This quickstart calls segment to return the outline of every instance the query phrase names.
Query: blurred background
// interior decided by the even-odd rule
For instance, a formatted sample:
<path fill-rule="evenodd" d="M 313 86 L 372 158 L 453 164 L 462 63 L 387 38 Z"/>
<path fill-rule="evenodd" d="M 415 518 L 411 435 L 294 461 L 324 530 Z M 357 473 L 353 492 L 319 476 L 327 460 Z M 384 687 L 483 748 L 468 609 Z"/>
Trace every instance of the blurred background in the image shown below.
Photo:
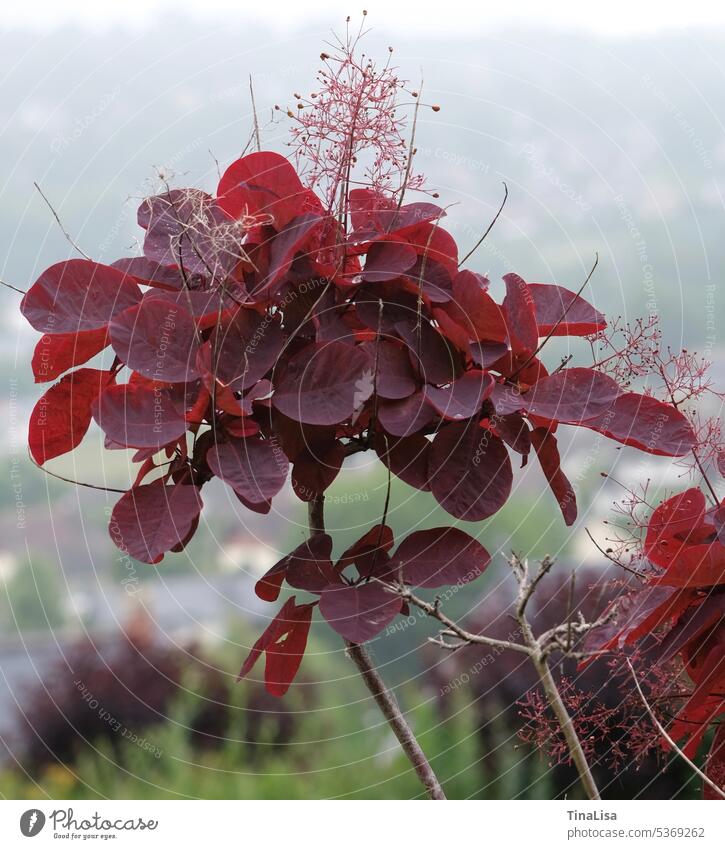
<path fill-rule="evenodd" d="M 0 345 L 5 483 L 0 492 L 0 791 L 3 797 L 411 798 L 420 791 L 330 628 L 316 621 L 298 682 L 282 702 L 266 695 L 258 683 L 235 684 L 233 676 L 271 611 L 252 594 L 255 578 L 305 537 L 306 509 L 285 489 L 267 518 L 244 511 L 217 479 L 206 488 L 203 527 L 187 550 L 154 567 L 130 561 L 113 547 L 106 526 L 116 496 L 47 477 L 27 460 L 26 420 L 41 391 L 28 367 L 36 334 L 19 319 L 17 294 L 3 288 Z M 725 11 L 710 4 L 515 3 L 496 10 L 449 1 L 440 5 L 370 2 L 364 50 L 384 61 L 390 44 L 401 73 L 441 112 L 420 111 L 417 164 L 449 210 L 446 224 L 465 254 L 493 218 L 507 183 L 510 197 L 498 223 L 469 265 L 498 281 L 507 271 L 577 289 L 599 253 L 599 266 L 585 295 L 598 309 L 627 320 L 660 316 L 667 345 L 698 350 L 714 362 L 714 380 L 723 386 L 722 277 L 725 266 Z M 244 147 L 251 131 L 250 74 L 266 147 L 285 153 L 289 126 L 273 106 L 294 104 L 294 91 L 312 91 L 320 53 L 349 13 L 357 27 L 362 10 L 328 2 L 258 4 L 207 1 L 96 3 L 29 0 L 0 10 L 0 280 L 25 290 L 45 267 L 74 253 L 33 183 L 39 184 L 75 241 L 97 261 L 108 262 L 138 251 L 135 211 L 141 199 L 160 190 L 163 181 L 213 190 L 219 173 Z M 374 641 L 371 649 L 453 798 L 544 798 L 578 794 L 571 773 L 516 737 L 523 720 L 518 702 L 533 680 L 517 658 L 442 655 L 427 643 L 433 625 L 414 616 Z M 655 488 L 682 485 L 678 466 L 590 436 L 561 440 L 564 468 L 576 487 L 581 518 L 567 530 L 537 468 L 519 471 L 513 497 L 499 514 L 473 530 L 495 556 L 487 575 L 446 602 L 449 613 L 505 631 L 509 588 L 504 552 L 558 558 L 541 623 L 553 616 L 571 570 L 577 570 L 577 604 L 590 613 L 606 602 L 605 564 L 583 530 L 604 539 L 603 521 L 621 492 L 599 474 L 606 469 L 627 485 L 653 478 Z M 345 468 L 328 495 L 328 522 L 340 551 L 380 518 L 386 481 L 379 464 L 365 460 Z M 651 761 L 601 774 L 605 796 L 665 798 L 698 794 L 686 772 Z M 96 429 L 74 454 L 48 464 L 59 475 L 108 487 L 127 487 L 133 470 L 125 451 L 104 452 Z M 431 497 L 395 483 L 389 519 L 397 533 L 448 522 Z M 549 350 L 552 363 L 564 352 L 587 364 L 590 346 L 582 342 Z M 616 705 L 617 689 L 603 674 L 591 684 L 607 704 Z"/>

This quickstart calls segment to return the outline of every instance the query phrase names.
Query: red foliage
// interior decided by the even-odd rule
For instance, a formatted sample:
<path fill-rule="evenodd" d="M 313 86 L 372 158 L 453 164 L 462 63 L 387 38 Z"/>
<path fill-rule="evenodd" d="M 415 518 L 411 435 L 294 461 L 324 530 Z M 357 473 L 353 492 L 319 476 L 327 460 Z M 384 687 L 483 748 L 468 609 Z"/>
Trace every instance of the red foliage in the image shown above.
<path fill-rule="evenodd" d="M 300 102 L 294 134 L 306 184 L 290 161 L 271 151 L 243 155 L 222 174 L 215 196 L 193 188 L 169 190 L 143 201 L 137 216 L 144 233 L 142 257 L 124 258 L 108 266 L 74 259 L 47 269 L 24 296 L 21 312 L 43 335 L 34 363 L 37 380 L 50 379 L 81 363 L 109 344 L 115 356 L 109 372 L 82 368 L 67 374 L 42 397 L 30 421 L 30 446 L 39 464 L 75 448 L 94 417 L 111 448 L 135 448 L 140 473 L 114 510 L 110 531 L 115 542 L 136 558 L 153 564 L 187 544 L 198 524 L 204 484 L 219 476 L 249 510 L 266 513 L 291 472 L 294 491 L 309 502 L 331 485 L 346 456 L 370 448 L 401 480 L 432 495 L 453 517 L 471 522 L 486 519 L 505 505 L 514 483 L 510 450 L 527 459 L 532 444 L 567 524 L 576 519 L 576 496 L 561 467 L 555 432 L 559 425 L 583 426 L 654 454 L 684 456 L 696 442 L 691 424 L 673 405 L 626 390 L 599 368 L 557 368 L 551 375 L 539 357 L 549 336 L 603 333 L 606 319 L 580 295 L 556 284 L 528 283 L 519 275 L 507 274 L 504 303 L 492 300 L 485 277 L 460 268 L 457 244 L 440 224 L 445 211 L 431 203 L 404 203 L 404 193 L 419 186 L 393 105 L 403 84 L 392 71 L 355 58 L 355 37 L 343 43 L 338 57 L 325 56 L 321 92 Z M 320 597 L 302 606 L 290 599 L 255 646 L 241 673 L 245 675 L 262 652 L 267 655 L 267 684 L 274 693 L 284 693 L 298 669 L 315 604 L 334 629 L 353 642 L 373 638 L 402 607 L 378 582 L 399 579 L 414 586 L 434 587 L 474 580 L 490 561 L 486 549 L 458 528 L 412 533 L 391 556 L 392 540 L 384 529 L 369 532 L 333 568 L 330 540 L 313 538 L 282 560 L 257 586 L 262 598 L 276 600 L 283 583 Z M 350 178 L 364 153 L 372 154 L 361 181 Z M 699 537 L 680 541 L 687 551 L 709 543 Z"/>

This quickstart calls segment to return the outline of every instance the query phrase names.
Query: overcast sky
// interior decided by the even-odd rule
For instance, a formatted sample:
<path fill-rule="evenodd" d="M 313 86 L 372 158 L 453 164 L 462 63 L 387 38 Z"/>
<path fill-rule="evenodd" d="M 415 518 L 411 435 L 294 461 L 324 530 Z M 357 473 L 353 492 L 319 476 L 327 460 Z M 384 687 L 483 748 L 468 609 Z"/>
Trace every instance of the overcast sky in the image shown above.
<path fill-rule="evenodd" d="M 336 23 L 342 15 L 350 13 L 355 19 L 364 5 L 369 10 L 373 24 L 384 21 L 386 28 L 411 28 L 439 32 L 484 30 L 514 24 L 542 25 L 560 29 L 583 29 L 609 35 L 652 33 L 674 28 L 691 27 L 725 27 L 725 4 L 710 0 L 684 3 L 648 0 L 609 0 L 605 3 L 576 0 L 516 0 L 506 3 L 466 2 L 462 0 L 440 0 L 434 3 L 420 0 L 359 0 L 355 3 L 342 4 L 337 0 L 276 0 L 259 3 L 241 0 L 131 0 L 25 0 L 25 2 L 1 4 L 0 19 L 3 26 L 23 25 L 46 29 L 71 21 L 94 27 L 114 26 L 120 22 L 142 28 L 163 23 L 164 18 L 190 16 L 217 19 L 231 15 L 263 22 L 282 33 L 298 27 L 303 21 L 316 18 Z"/>

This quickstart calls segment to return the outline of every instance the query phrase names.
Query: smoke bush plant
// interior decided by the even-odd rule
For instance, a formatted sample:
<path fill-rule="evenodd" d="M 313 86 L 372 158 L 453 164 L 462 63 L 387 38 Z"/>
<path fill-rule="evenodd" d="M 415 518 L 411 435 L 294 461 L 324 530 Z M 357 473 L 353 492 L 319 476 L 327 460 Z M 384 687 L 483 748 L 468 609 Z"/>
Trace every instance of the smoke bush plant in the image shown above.
<path fill-rule="evenodd" d="M 278 153 L 257 149 L 228 165 L 213 195 L 194 188 L 171 188 L 142 202 L 137 219 L 144 233 L 142 254 L 105 265 L 80 257 L 47 268 L 23 297 L 21 312 L 41 335 L 31 363 L 38 383 L 61 378 L 40 399 L 30 418 L 29 449 L 39 466 L 77 447 L 94 419 L 111 449 L 132 448 L 139 473 L 113 509 L 109 530 L 116 545 L 138 560 L 151 564 L 184 548 L 198 527 L 204 485 L 216 475 L 249 510 L 265 514 L 287 480 L 310 509 L 310 536 L 258 580 L 256 593 L 274 603 L 285 585 L 305 595 L 289 595 L 240 667 L 246 677 L 264 654 L 266 688 L 282 697 L 301 666 L 314 609 L 341 637 L 431 797 L 444 798 L 439 783 L 391 694 L 385 689 L 363 646 L 414 604 L 444 625 L 438 643 L 445 648 L 488 640 L 465 631 L 412 590 L 464 584 L 479 577 L 491 560 L 485 547 L 458 526 L 416 531 L 397 541 L 386 523 L 388 502 L 381 506 L 381 520 L 338 558 L 324 526 L 324 494 L 348 456 L 373 450 L 391 473 L 434 498 L 457 521 L 478 522 L 495 514 L 510 497 L 514 473 L 511 458 L 539 463 L 566 525 L 577 516 L 576 495 L 560 464 L 556 433 L 560 426 L 586 428 L 648 453 L 668 457 L 697 456 L 698 435 L 674 398 L 637 393 L 622 376 L 623 365 L 639 353 L 634 341 L 587 366 L 545 365 L 542 350 L 552 336 L 606 338 L 607 319 L 576 291 L 507 273 L 503 303 L 494 301 L 486 278 L 466 268 L 434 197 L 410 202 L 409 194 L 426 186 L 413 169 L 415 118 L 423 105 L 392 67 L 359 55 L 359 34 L 348 34 L 333 53 L 323 53 L 318 91 L 291 107 L 293 162 Z M 682 657 L 695 688 L 679 719 L 703 730 L 723 708 L 723 511 L 695 487 L 665 502 L 652 513 L 642 555 L 651 566 L 642 591 L 597 623 L 567 622 L 536 637 L 526 619 L 526 604 L 552 562 L 545 560 L 534 576 L 520 557 L 510 560 L 519 588 L 516 610 L 522 643 L 489 639 L 487 644 L 525 653 L 533 663 L 588 795 L 598 797 L 581 744 L 546 659 L 553 652 L 574 652 L 564 636 L 612 632 L 591 651 L 622 646 L 665 622 L 677 622 L 663 643 L 665 655 Z M 400 93 L 414 104 L 413 136 L 406 142 Z M 108 369 L 84 365 L 109 345 L 115 355 Z M 722 774 L 722 752 L 710 773 Z"/>

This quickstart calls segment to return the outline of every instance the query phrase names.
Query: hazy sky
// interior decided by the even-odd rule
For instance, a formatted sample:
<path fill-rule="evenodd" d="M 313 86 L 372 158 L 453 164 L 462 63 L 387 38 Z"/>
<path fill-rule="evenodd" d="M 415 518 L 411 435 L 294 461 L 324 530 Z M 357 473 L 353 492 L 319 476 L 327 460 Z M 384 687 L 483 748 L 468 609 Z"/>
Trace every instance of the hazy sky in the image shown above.
<path fill-rule="evenodd" d="M 402 27 L 441 32 L 470 31 L 514 24 L 544 25 L 559 29 L 584 29 L 605 34 L 651 33 L 667 29 L 687 27 L 725 27 L 725 5 L 711 0 L 684 3 L 647 0 L 610 0 L 606 3 L 577 0 L 515 0 L 506 4 L 452 0 L 433 3 L 420 0 L 359 0 L 355 3 L 342 4 L 337 0 L 275 0 L 265 3 L 256 3 L 244 0 L 133 0 L 27 0 L 21 3 L 3 4 L 0 10 L 0 23 L 4 26 L 22 24 L 45 29 L 70 21 L 81 21 L 90 26 L 112 26 L 121 23 L 143 27 L 162 24 L 165 17 L 196 16 L 210 18 L 233 16 L 265 22 L 280 32 L 296 27 L 305 19 L 328 19 L 332 22 L 349 13 L 355 19 L 364 6 L 369 10 L 373 23 L 383 20 L 387 29 Z"/>

